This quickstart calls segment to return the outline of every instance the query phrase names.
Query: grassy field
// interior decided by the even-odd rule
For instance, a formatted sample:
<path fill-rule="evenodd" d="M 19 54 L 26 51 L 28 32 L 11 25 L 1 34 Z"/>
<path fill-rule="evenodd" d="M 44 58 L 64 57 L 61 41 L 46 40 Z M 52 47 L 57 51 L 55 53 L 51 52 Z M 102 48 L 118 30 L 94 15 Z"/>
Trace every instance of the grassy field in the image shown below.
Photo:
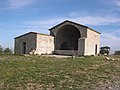
<path fill-rule="evenodd" d="M 104 59 L 105 58 L 101 56 L 93 57 L 83 57 L 74 59 L 70 58 L 62 59 L 46 57 L 38 56 L 34 56 L 6 55 L 0 55 L 0 90 L 120 90 L 120 60 L 108 61 Z M 120 56 L 117 56 L 117 58 L 120 58 Z"/>

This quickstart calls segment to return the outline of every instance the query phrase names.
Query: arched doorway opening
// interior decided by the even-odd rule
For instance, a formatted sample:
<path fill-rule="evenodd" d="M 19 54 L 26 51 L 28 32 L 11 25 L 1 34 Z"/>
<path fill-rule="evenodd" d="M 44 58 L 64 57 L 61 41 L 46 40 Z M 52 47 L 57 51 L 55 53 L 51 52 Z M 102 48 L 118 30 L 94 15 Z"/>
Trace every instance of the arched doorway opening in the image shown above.
<path fill-rule="evenodd" d="M 62 27 L 62 29 L 61 27 L 57 33 L 55 40 L 56 44 L 55 42 L 55 49 L 58 50 L 78 50 L 78 39 L 81 37 L 80 32 L 75 26 L 71 25 L 66 25 Z"/>

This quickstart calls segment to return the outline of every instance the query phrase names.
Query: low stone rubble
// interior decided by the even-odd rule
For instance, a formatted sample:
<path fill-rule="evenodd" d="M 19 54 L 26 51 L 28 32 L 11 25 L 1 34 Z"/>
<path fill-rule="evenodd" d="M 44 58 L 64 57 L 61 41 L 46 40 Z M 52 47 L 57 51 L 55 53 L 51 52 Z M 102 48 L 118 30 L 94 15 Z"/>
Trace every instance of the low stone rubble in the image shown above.
<path fill-rule="evenodd" d="M 112 60 L 112 61 L 116 60 L 120 60 L 119 58 L 107 57 L 106 55 L 105 59 L 108 60 Z"/>

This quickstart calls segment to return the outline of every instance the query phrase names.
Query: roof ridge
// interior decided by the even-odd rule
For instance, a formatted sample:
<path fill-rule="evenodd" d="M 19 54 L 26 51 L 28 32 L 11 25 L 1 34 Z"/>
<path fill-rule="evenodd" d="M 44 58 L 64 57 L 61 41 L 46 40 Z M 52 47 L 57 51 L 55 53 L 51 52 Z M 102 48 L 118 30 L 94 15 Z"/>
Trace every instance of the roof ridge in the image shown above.
<path fill-rule="evenodd" d="M 49 29 L 50 31 L 55 28 L 61 25 L 66 22 L 69 22 L 77 25 L 82 26 L 86 28 L 90 28 L 89 29 L 100 34 L 101 33 L 87 26 L 74 22 L 69 20 L 66 20 L 57 25 Z"/>
<path fill-rule="evenodd" d="M 50 36 L 52 35 L 46 34 L 35 32 L 29 32 L 24 34 L 23 34 L 14 38 L 14 39 L 27 35 L 31 33 L 43 35 Z"/>

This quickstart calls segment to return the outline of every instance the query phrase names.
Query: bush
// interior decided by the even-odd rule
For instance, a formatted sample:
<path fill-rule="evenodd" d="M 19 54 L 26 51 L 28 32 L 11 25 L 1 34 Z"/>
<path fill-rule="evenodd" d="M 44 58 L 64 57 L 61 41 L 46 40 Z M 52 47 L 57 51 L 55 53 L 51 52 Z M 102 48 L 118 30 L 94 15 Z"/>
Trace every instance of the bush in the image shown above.
<path fill-rule="evenodd" d="M 120 55 L 120 51 L 115 51 L 114 55 Z"/>
<path fill-rule="evenodd" d="M 3 48 L 0 44 L 0 54 L 4 53 L 3 52 Z"/>
<path fill-rule="evenodd" d="M 110 47 L 106 46 L 102 47 L 100 49 L 100 54 L 106 55 L 104 54 L 109 55 L 110 51 Z"/>
<path fill-rule="evenodd" d="M 8 48 L 7 47 L 4 51 L 3 50 L 4 54 L 12 54 L 12 50 Z"/>

